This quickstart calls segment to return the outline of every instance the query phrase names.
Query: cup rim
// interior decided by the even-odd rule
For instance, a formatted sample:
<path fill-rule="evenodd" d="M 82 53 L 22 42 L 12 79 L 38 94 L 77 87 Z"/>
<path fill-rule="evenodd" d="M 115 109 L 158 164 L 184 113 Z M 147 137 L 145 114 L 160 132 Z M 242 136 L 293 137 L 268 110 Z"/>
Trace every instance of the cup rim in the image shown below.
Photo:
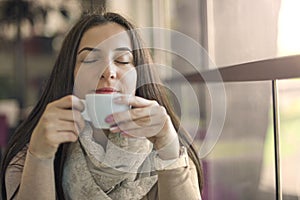
<path fill-rule="evenodd" d="M 131 94 L 116 93 L 104 94 L 94 93 L 90 93 L 85 95 L 86 96 L 131 96 Z"/>

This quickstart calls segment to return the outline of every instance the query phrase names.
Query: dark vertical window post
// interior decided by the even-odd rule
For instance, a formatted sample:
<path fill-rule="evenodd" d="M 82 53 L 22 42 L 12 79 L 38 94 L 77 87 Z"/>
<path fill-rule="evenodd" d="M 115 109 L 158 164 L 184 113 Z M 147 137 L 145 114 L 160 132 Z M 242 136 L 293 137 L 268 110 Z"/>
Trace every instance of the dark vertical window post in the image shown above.
<path fill-rule="evenodd" d="M 275 163 L 275 174 L 276 194 L 276 199 L 278 200 L 282 200 L 282 190 L 281 171 L 280 151 L 280 123 L 279 108 L 278 95 L 278 91 L 277 80 L 275 79 L 276 80 L 272 80 L 272 94 L 273 108 L 273 112 L 274 138 L 274 143 Z"/>

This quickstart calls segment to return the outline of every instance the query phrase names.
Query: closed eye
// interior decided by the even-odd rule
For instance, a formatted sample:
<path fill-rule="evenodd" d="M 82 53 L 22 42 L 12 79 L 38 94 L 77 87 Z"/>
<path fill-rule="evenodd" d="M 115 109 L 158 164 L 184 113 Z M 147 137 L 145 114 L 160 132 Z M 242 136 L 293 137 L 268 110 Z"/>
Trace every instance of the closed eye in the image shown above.
<path fill-rule="evenodd" d="M 98 59 L 87 59 L 80 61 L 83 63 L 90 64 L 88 63 L 93 63 L 99 61 Z"/>
<path fill-rule="evenodd" d="M 116 60 L 115 62 L 119 64 L 130 64 L 130 62 L 128 61 L 120 61 Z"/>
<path fill-rule="evenodd" d="M 120 51 L 120 52 L 118 51 L 115 56 L 114 58 L 114 62 L 117 64 L 124 65 L 133 64 L 133 56 L 131 52 L 129 51 L 124 51 L 126 52 Z"/>

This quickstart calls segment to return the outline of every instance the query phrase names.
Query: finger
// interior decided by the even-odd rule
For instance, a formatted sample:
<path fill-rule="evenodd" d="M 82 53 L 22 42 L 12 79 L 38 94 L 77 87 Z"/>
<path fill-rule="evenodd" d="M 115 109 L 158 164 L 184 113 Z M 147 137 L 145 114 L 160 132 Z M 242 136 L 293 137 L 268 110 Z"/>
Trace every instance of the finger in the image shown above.
<path fill-rule="evenodd" d="M 121 132 L 122 132 L 133 137 L 144 137 L 148 138 L 152 137 L 156 135 L 161 131 L 162 127 L 162 125 L 161 124 L 157 124 L 152 126 L 146 127 L 141 128 L 128 130 L 122 130 L 122 129 L 120 126 Z"/>
<path fill-rule="evenodd" d="M 84 106 L 80 99 L 77 97 L 73 95 L 66 95 L 68 96 L 63 97 L 60 99 L 56 101 L 55 100 L 55 105 L 57 108 L 66 109 L 71 109 L 71 108 L 79 111 L 83 111 L 84 110 Z"/>
<path fill-rule="evenodd" d="M 120 134 L 126 137 L 132 138 L 135 137 L 131 135 L 126 132 L 121 132 L 123 131 L 119 132 L 122 133 Z"/>
<path fill-rule="evenodd" d="M 114 113 L 110 116 L 107 118 L 111 119 L 110 124 L 118 124 L 123 123 L 128 121 L 132 121 L 144 118 L 149 118 L 151 114 L 151 112 L 150 108 L 136 108 L 124 112 Z"/>
<path fill-rule="evenodd" d="M 80 133 L 80 129 L 78 125 L 76 125 L 78 124 L 73 122 L 67 121 L 60 121 L 57 123 L 56 130 L 58 132 L 72 132 L 76 135 L 78 135 Z"/>
<path fill-rule="evenodd" d="M 156 101 L 152 100 L 148 100 L 144 98 L 136 96 L 121 96 L 114 99 L 115 104 L 116 103 L 130 105 L 133 107 L 147 107 L 153 105 L 158 105 L 158 103 Z"/>
<path fill-rule="evenodd" d="M 60 132 L 55 133 L 57 134 L 52 134 L 49 139 L 55 144 L 59 144 L 57 145 L 68 142 L 73 142 L 77 141 L 78 137 L 79 136 L 73 133 L 74 132 L 66 131 L 62 131 Z"/>
<path fill-rule="evenodd" d="M 85 127 L 85 123 L 83 118 L 80 112 L 76 110 L 63 110 L 61 109 L 58 114 L 57 116 L 59 120 L 68 121 L 78 124 L 78 125 L 81 131 Z"/>
<path fill-rule="evenodd" d="M 133 130 L 143 129 L 141 130 L 145 132 L 145 128 L 150 127 L 157 127 L 154 129 L 160 131 L 164 125 L 166 120 L 156 117 L 153 118 L 143 118 L 139 120 L 135 121 L 130 121 L 118 124 L 111 127 L 110 130 L 113 133 L 117 133 L 122 131 L 125 132 L 130 132 Z M 161 128 L 158 128 L 159 127 Z"/>
<path fill-rule="evenodd" d="M 159 118 L 166 118 L 163 116 L 167 116 L 167 113 L 164 107 L 158 105 L 154 105 L 152 106 L 141 108 L 137 108 L 131 109 L 127 111 L 118 113 L 114 113 L 106 119 L 110 119 L 107 122 L 111 124 L 118 124 L 123 123 L 128 121 L 132 121 L 145 120 L 144 118 L 148 118 L 152 119 Z"/>

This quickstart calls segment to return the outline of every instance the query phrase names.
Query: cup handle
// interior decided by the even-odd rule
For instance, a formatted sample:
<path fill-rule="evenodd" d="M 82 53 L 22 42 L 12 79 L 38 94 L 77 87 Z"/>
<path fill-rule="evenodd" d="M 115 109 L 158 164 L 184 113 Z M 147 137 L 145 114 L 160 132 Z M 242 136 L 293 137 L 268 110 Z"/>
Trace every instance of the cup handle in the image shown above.
<path fill-rule="evenodd" d="M 84 105 L 84 109 L 81 113 L 81 114 L 86 121 L 91 121 L 91 120 L 88 114 L 87 110 L 87 106 L 85 100 L 81 99 L 80 100 Z"/>

